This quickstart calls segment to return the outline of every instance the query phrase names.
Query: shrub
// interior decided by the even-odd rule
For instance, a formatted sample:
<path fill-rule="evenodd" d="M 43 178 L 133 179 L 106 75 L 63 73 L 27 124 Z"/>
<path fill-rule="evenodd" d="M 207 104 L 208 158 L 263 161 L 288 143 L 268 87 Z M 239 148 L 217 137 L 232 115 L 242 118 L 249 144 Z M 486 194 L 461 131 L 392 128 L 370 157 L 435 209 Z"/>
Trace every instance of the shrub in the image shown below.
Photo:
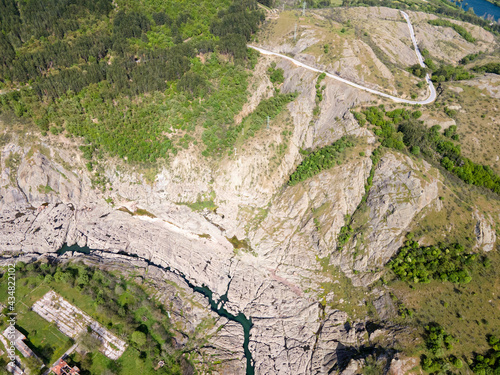
<path fill-rule="evenodd" d="M 308 155 L 291 175 L 288 184 L 292 186 L 336 165 L 339 160 L 340 154 L 347 148 L 354 146 L 353 141 L 346 137 L 342 137 L 342 138 L 332 144 L 332 145 L 324 147 Z"/>
<path fill-rule="evenodd" d="M 450 27 L 453 29 L 467 41 L 473 44 L 476 40 L 472 36 L 465 28 L 450 21 L 441 19 L 436 19 L 434 20 L 429 20 L 428 23 L 435 26 L 439 26 Z"/>

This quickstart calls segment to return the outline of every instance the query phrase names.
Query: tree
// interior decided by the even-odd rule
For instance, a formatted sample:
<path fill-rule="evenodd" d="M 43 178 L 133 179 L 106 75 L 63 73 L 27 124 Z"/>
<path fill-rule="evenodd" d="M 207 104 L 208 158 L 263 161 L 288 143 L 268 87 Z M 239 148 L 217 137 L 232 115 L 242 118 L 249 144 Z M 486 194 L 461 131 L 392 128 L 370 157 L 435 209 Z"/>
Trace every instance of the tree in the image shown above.
<path fill-rule="evenodd" d="M 131 341 L 137 345 L 139 347 L 141 347 L 145 345 L 146 343 L 146 334 L 140 331 L 135 331 L 132 333 L 131 340 Z"/>
<path fill-rule="evenodd" d="M 102 344 L 101 340 L 97 337 L 91 333 L 92 331 L 90 328 L 90 332 L 86 332 L 81 335 L 78 340 L 78 343 L 81 348 L 88 352 L 92 352 L 99 348 Z"/>
<path fill-rule="evenodd" d="M 246 44 L 246 40 L 244 36 L 239 34 L 227 34 L 220 38 L 219 48 L 220 52 L 229 54 L 233 55 L 237 59 L 242 59 L 246 57 L 246 51 L 247 49 Z"/>

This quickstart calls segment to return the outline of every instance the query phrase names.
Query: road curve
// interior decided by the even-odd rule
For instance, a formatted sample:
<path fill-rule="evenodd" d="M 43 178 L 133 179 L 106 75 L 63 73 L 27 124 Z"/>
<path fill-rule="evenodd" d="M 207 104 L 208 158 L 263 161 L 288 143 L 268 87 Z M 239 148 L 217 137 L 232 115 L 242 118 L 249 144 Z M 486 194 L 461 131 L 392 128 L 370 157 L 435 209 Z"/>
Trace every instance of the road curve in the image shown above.
<path fill-rule="evenodd" d="M 305 64 L 288 56 L 278 53 L 266 50 L 256 46 L 248 45 L 248 47 L 258 51 L 263 54 L 276 56 L 290 61 L 296 65 L 320 73 L 324 73 L 329 77 L 356 88 L 366 91 L 370 93 L 390 99 L 396 102 L 417 105 L 424 105 L 432 103 L 436 98 L 436 91 L 428 73 L 425 78 L 428 84 L 430 94 L 427 99 L 420 101 L 409 100 L 397 97 L 357 84 L 348 80 Z M 419 50 L 416 40 L 411 22 L 407 13 L 400 11 L 407 22 L 411 37 L 419 63 L 423 67 L 425 67 L 424 60 Z"/>

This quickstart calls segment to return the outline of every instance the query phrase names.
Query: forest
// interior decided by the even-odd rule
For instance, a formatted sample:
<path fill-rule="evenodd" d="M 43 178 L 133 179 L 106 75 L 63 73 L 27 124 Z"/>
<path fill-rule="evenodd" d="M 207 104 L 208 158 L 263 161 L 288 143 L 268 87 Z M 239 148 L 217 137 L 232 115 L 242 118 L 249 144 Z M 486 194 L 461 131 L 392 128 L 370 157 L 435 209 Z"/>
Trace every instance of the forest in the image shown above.
<path fill-rule="evenodd" d="M 0 44 L 5 52 L 0 58 L 0 87 L 21 89 L 0 97 L 0 111 L 12 111 L 19 117 L 31 118 L 43 132 L 81 138 L 87 157 L 95 161 L 103 152 L 134 162 L 153 162 L 164 159 L 195 142 L 191 135 L 198 126 L 205 129 L 203 138 L 207 154 L 225 147 L 225 135 L 246 99 L 248 69 L 256 62 L 256 52 L 247 49 L 246 44 L 265 17 L 254 0 L 223 0 L 196 2 L 174 1 L 161 4 L 147 0 L 141 6 L 130 0 L 118 0 L 115 8 L 110 0 L 73 2 L 69 0 L 18 1 L 7 0 L 0 3 L 1 27 Z"/>

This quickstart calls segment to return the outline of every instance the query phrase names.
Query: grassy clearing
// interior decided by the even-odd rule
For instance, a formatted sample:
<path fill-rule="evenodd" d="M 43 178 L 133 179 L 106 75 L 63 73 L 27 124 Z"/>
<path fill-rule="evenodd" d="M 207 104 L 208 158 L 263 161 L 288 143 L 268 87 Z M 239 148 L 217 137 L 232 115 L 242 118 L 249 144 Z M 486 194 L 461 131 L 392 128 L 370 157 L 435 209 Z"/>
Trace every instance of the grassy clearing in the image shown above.
<path fill-rule="evenodd" d="M 351 279 L 344 275 L 342 271 L 335 266 L 329 265 L 329 257 L 318 259 L 322 269 L 322 273 L 328 280 L 321 283 L 318 292 L 318 299 L 323 305 L 327 305 L 334 309 L 338 309 L 346 312 L 351 319 L 365 319 L 368 317 L 374 317 L 374 312 L 370 294 L 368 293 L 370 288 L 357 287 L 353 286 Z"/>
<path fill-rule="evenodd" d="M 125 207 L 121 207 L 117 210 L 124 212 L 125 212 L 133 216 L 146 216 L 152 218 L 156 218 L 156 216 L 148 211 L 144 209 L 139 208 L 135 211 L 133 212 L 128 209 Z"/>
<path fill-rule="evenodd" d="M 202 211 L 205 209 L 207 209 L 211 211 L 215 211 L 216 210 L 218 206 L 215 204 L 213 200 L 200 200 L 200 201 L 189 203 L 178 203 L 184 205 L 185 205 L 192 209 L 194 211 Z"/>
<path fill-rule="evenodd" d="M 47 292 L 51 289 L 48 285 L 33 277 L 29 277 L 20 281 L 16 285 L 16 297 L 17 327 L 27 338 L 29 346 L 43 359 L 45 364 L 51 364 L 65 352 L 72 344 L 71 340 L 59 331 L 54 324 L 50 323 L 31 310 L 31 306 Z M 7 298 L 7 288 L 1 288 L 0 293 L 0 303 L 6 304 Z M 0 323 L 4 324 L 3 319 Z"/>
<path fill-rule="evenodd" d="M 461 84 L 453 83 L 444 87 L 456 86 L 464 90 L 460 93 L 456 93 L 450 90 L 446 90 L 436 103 L 443 112 L 445 107 L 458 106 L 462 107 L 454 116 L 457 126 L 457 131 L 460 136 L 460 142 L 462 146 L 463 155 L 468 157 L 475 162 L 491 166 L 496 173 L 500 173 L 500 162 L 497 158 L 498 152 L 498 139 L 500 139 L 500 128 L 494 121 L 498 114 L 496 109 L 500 107 L 500 100 L 491 96 L 486 89 L 482 89 L 462 83 Z"/>
<path fill-rule="evenodd" d="M 48 322 L 30 310 L 31 306 L 49 290 L 54 290 L 71 303 L 89 315 L 102 325 L 127 342 L 128 348 L 123 356 L 117 361 L 110 360 L 91 348 L 88 353 L 81 355 L 76 353 L 70 357 L 70 364 L 79 366 L 85 373 L 96 374 L 103 374 L 109 371 L 118 374 L 157 374 L 154 368 L 161 358 L 167 364 L 159 373 L 174 374 L 181 373 L 180 366 L 182 353 L 178 352 L 171 346 L 172 340 L 171 325 L 164 306 L 159 304 L 150 296 L 157 291 L 142 286 L 127 278 L 79 264 L 61 265 L 39 263 L 25 264 L 19 261 L 17 268 L 16 311 L 18 315 L 17 326 L 27 336 L 34 351 L 44 360 L 45 364 L 51 364 L 75 342 L 60 332 L 53 323 Z M 5 303 L 7 297 L 7 288 L 0 290 L 0 302 Z M 136 332 L 142 332 L 144 337 L 140 343 L 133 338 Z M 0 324 L 5 326 L 6 322 L 3 318 Z M 186 366 L 190 367 L 187 361 L 182 359 Z"/>

